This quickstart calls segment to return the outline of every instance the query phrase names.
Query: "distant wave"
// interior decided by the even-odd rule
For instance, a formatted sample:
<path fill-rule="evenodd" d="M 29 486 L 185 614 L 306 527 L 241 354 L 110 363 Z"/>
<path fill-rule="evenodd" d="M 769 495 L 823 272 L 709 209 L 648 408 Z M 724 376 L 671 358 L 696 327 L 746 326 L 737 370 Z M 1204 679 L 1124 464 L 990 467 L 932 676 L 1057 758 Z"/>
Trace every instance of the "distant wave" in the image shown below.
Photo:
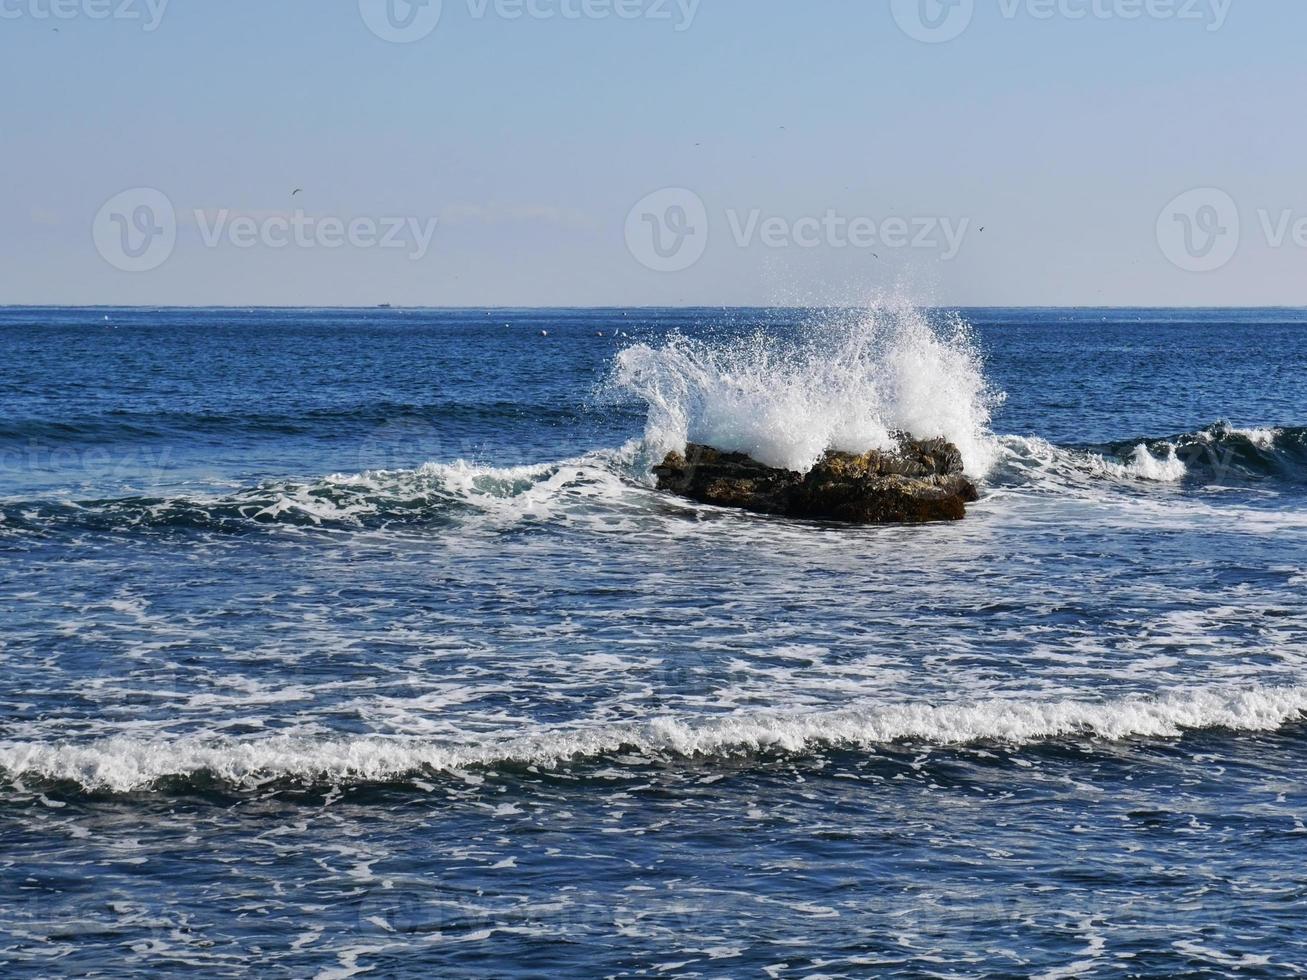
<path fill-rule="evenodd" d="M 1134 439 L 1099 445 L 1075 447 L 1058 446 L 1039 438 L 1011 436 L 1002 438 L 1003 455 L 991 478 L 1000 485 L 1054 485 L 1061 480 L 1075 482 L 1105 478 L 1125 482 L 1238 486 L 1258 483 L 1307 484 L 1307 427 L 1239 429 L 1222 422 L 1202 430 L 1171 437 Z"/>
<path fill-rule="evenodd" d="M 394 524 L 438 524 L 460 513 L 483 513 L 516 518 L 545 513 L 550 505 L 571 495 L 592 498 L 595 485 L 607 487 L 611 498 L 621 485 L 620 453 L 599 453 L 586 457 L 542 465 L 499 468 L 466 463 L 427 464 L 415 470 L 367 472 L 353 475 L 338 474 L 314 481 L 276 481 L 227 495 L 122 498 L 72 501 L 12 501 L 0 503 L 0 531 L 96 530 L 118 532 L 164 528 L 238 534 L 267 526 L 338 529 L 376 528 Z"/>
<path fill-rule="evenodd" d="M 954 704 L 867 705 L 826 712 L 750 712 L 715 718 L 658 718 L 644 723 L 554 729 L 476 744 L 448 744 L 413 738 L 362 736 L 328 739 L 281 737 L 255 739 L 205 738 L 159 739 L 113 738 L 81 744 L 0 743 L 0 771 L 8 783 L 71 784 L 88 791 L 139 792 L 169 784 L 220 785 L 243 789 L 279 782 L 318 784 L 389 783 L 476 768 L 530 765 L 553 767 L 633 752 L 651 758 L 726 758 L 762 752 L 802 753 L 826 748 L 855 750 L 902 742 L 947 746 L 992 742 L 1020 745 L 1066 736 L 1104 739 L 1175 738 L 1192 731 L 1267 732 L 1301 720 L 1307 715 L 1307 686 L 1174 690 L 1152 698 L 1134 696 L 1104 701 L 993 700 Z"/>

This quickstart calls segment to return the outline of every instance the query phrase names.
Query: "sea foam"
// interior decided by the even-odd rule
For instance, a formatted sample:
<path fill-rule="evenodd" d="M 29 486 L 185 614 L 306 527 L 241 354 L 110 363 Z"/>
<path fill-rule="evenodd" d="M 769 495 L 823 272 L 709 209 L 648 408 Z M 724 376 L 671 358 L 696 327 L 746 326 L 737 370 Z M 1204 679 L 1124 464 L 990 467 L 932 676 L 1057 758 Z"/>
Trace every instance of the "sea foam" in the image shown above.
<path fill-rule="evenodd" d="M 745 453 L 766 464 L 799 472 L 807 472 L 827 449 L 855 452 L 894 447 L 897 430 L 922 438 L 945 437 L 960 447 L 968 473 L 983 477 L 997 457 L 997 445 L 988 428 L 993 407 L 1001 400 L 985 380 L 978 348 L 966 323 L 956 316 L 933 316 L 904 302 L 893 301 L 862 310 L 818 313 L 784 337 L 765 329 L 724 343 L 675 334 L 658 347 L 636 345 L 619 354 L 614 377 L 615 387 L 648 403 L 645 443 L 658 456 L 693 442 Z"/>
<path fill-rule="evenodd" d="M 1022 744 L 1066 736 L 1090 736 L 1113 740 L 1135 737 L 1171 738 L 1192 730 L 1273 731 L 1307 714 L 1307 686 L 1251 687 L 1175 689 L 1153 697 L 1131 696 L 1101 701 L 1018 698 L 942 704 L 865 704 L 836 710 L 745 712 L 715 717 L 656 717 L 646 722 L 555 728 L 462 744 L 411 738 L 356 736 L 331 739 L 194 737 L 175 739 L 112 738 L 78 744 L 0 742 L 0 770 L 11 781 L 70 781 L 92 791 L 130 792 L 147 790 L 165 780 L 203 776 L 246 789 L 280 780 L 321 783 L 388 782 L 427 774 L 506 765 L 554 766 L 631 751 L 651 757 L 727 757 L 762 751 L 798 753 L 822 748 L 867 749 L 904 740 L 948 747 L 989 741 Z"/>

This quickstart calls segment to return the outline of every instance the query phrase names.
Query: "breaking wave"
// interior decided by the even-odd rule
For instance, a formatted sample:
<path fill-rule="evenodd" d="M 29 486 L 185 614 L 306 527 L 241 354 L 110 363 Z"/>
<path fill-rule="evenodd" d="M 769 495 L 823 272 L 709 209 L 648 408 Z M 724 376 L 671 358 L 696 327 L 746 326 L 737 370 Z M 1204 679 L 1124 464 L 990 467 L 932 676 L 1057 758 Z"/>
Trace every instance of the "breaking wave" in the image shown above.
<path fill-rule="evenodd" d="M 568 498 L 617 497 L 633 447 L 615 452 L 603 452 L 561 462 L 519 467 L 488 467 L 460 461 L 451 464 L 429 463 L 415 470 L 336 474 L 314 482 L 276 481 L 226 495 L 198 495 L 161 498 L 142 496 L 80 501 L 13 501 L 0 503 L 0 532 L 81 529 L 118 532 L 151 529 L 177 529 L 235 534 L 268 526 L 334 529 L 378 528 L 396 524 L 437 524 L 467 513 L 516 518 L 547 515 L 553 504 Z"/>
<path fill-rule="evenodd" d="M 968 473 L 982 477 L 994 462 L 999 448 L 989 431 L 991 411 L 1002 399 L 985 381 L 980 354 L 967 324 L 960 317 L 940 315 L 936 322 L 924 311 L 900 301 L 861 311 L 828 312 L 804 324 L 797 338 L 761 330 L 737 340 L 717 343 L 676 334 L 656 348 L 642 343 L 620 353 L 611 384 L 618 390 L 648 403 L 645 441 L 651 452 L 660 455 L 693 441 L 747 454 L 768 465 L 806 472 L 827 449 L 857 452 L 896 446 L 895 432 L 906 431 L 919 438 L 946 437 L 960 448 Z"/>
<path fill-rule="evenodd" d="M 1010 436 L 1002 438 L 1003 456 L 990 477 L 998 484 L 1053 484 L 1107 479 L 1121 482 L 1187 484 L 1203 486 L 1236 486 L 1262 483 L 1307 484 L 1307 427 L 1241 429 L 1219 422 L 1202 430 L 1177 436 L 1128 440 L 1092 446 L 1063 447 L 1035 437 Z"/>
<path fill-rule="evenodd" d="M 429 775 L 503 766 L 559 766 L 634 752 L 650 759 L 729 758 L 763 752 L 802 753 L 826 748 L 860 750 L 904 742 L 947 747 L 989 742 L 1022 745 L 1066 736 L 1112 740 L 1177 737 L 1193 731 L 1268 732 L 1302 720 L 1307 713 L 1307 686 L 1232 689 L 1176 689 L 1151 698 L 1133 696 L 1099 702 L 1026 700 L 994 700 L 955 704 L 868 705 L 826 712 L 751 712 L 716 718 L 658 718 L 647 723 L 552 730 L 476 744 L 449 744 L 413 738 L 362 736 L 333 739 L 279 737 L 259 739 L 201 738 L 149 740 L 120 737 L 80 744 L 0 743 L 0 770 L 8 784 L 72 784 L 86 791 L 139 792 L 166 785 L 216 783 L 244 790 L 281 782 L 335 785 L 402 782 Z"/>
<path fill-rule="evenodd" d="M 1173 461 L 1171 480 L 1187 477 L 1205 482 L 1256 482 L 1268 480 L 1296 483 L 1307 482 L 1307 428 L 1274 428 L 1240 429 L 1225 423 L 1218 423 L 1200 431 L 1162 439 L 1139 441 L 1129 451 L 1136 456 L 1142 455 Z M 1101 447 L 1106 457 L 1123 455 L 1131 444 L 1123 442 Z"/>

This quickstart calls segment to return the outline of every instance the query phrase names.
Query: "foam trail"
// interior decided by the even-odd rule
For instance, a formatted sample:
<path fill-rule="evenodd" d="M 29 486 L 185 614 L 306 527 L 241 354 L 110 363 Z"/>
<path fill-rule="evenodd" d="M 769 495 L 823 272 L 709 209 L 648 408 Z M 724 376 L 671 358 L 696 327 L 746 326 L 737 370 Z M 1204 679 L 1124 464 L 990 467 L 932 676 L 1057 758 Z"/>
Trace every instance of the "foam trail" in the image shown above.
<path fill-rule="evenodd" d="M 827 449 L 856 452 L 894 447 L 896 431 L 907 431 L 920 438 L 944 437 L 959 445 L 968 473 L 983 477 L 997 456 L 997 446 L 988 429 L 992 409 L 1001 399 L 985 381 L 979 354 L 966 323 L 954 317 L 937 326 L 921 310 L 897 300 L 860 311 L 829 313 L 804 325 L 798 338 L 786 339 L 761 331 L 734 342 L 720 344 L 674 335 L 658 348 L 639 344 L 620 353 L 613 380 L 615 388 L 644 400 L 649 408 L 645 443 L 658 455 L 694 442 L 746 453 L 767 464 L 805 473 Z"/>
<path fill-rule="evenodd" d="M 1064 736 L 1092 736 L 1114 740 L 1135 737 L 1170 738 L 1193 730 L 1272 731 L 1307 715 L 1307 686 L 1173 690 L 1153 698 L 1134 696 L 1100 702 L 1024 700 L 995 700 L 934 706 L 924 704 L 868 705 L 834 711 L 745 713 L 718 718 L 659 718 L 646 723 L 548 731 L 474 745 L 443 744 L 424 740 L 371 736 L 326 740 L 288 738 L 147 740 L 116 737 L 83 744 L 0 743 L 0 769 L 10 781 L 70 781 L 88 790 L 119 792 L 145 791 L 163 780 L 205 775 L 235 787 L 250 788 L 275 780 L 339 783 L 395 781 L 425 773 L 519 764 L 550 766 L 632 751 L 648 756 L 723 757 L 759 751 L 803 752 L 817 748 L 868 748 L 904 740 L 945 746 L 994 741 L 1022 744 Z"/>

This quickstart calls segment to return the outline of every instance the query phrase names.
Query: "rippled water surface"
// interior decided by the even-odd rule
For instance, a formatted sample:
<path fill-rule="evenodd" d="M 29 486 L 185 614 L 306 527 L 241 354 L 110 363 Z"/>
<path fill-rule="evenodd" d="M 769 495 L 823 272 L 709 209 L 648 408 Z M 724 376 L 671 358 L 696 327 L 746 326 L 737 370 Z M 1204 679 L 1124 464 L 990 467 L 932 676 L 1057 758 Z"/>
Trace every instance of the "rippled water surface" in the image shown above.
<path fill-rule="evenodd" d="M 1300 311 L 1015 310 L 921 311 L 890 307 L 865 311 L 238 311 L 0 309 L 0 974 L 8 976 L 170 974 L 299 976 L 853 976 L 1294 975 L 1307 971 L 1307 403 L 1307 315 Z M 667 447 L 694 438 L 800 465 L 817 447 L 870 448 L 905 428 L 958 441 L 983 492 L 964 523 L 913 528 L 840 528 L 713 510 L 655 492 L 648 468 Z"/>

